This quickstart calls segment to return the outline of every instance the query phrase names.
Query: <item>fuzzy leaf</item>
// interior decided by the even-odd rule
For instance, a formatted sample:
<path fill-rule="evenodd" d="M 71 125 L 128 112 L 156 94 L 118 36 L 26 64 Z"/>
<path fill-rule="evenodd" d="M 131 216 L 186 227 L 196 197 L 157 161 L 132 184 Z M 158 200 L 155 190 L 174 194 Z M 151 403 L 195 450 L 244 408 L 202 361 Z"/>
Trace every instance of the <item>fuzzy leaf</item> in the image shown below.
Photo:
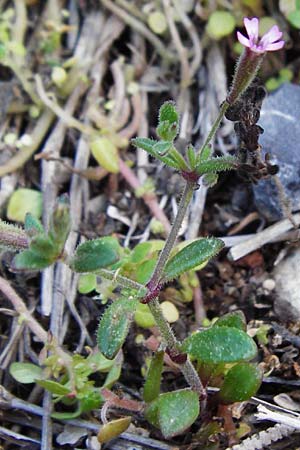
<path fill-rule="evenodd" d="M 95 274 L 91 273 L 86 273 L 88 274 L 84 274 L 80 275 L 78 282 L 78 292 L 82 294 L 86 294 L 91 292 L 96 289 L 97 285 L 97 279 Z"/>
<path fill-rule="evenodd" d="M 42 378 L 42 369 L 38 366 L 34 364 L 28 363 L 15 362 L 10 365 L 9 371 L 11 376 L 17 381 L 24 384 L 35 383 L 38 379 Z"/>
<path fill-rule="evenodd" d="M 175 103 L 171 101 L 167 101 L 160 107 L 159 114 L 159 123 L 162 122 L 166 121 L 170 123 L 170 124 L 174 123 L 178 124 L 179 120 L 179 115 L 176 109 Z"/>
<path fill-rule="evenodd" d="M 100 321 L 97 334 L 97 342 L 100 350 L 107 359 L 113 359 L 121 348 L 127 336 L 138 302 L 138 300 L 121 298 L 112 303 L 105 311 Z"/>
<path fill-rule="evenodd" d="M 187 147 L 186 151 L 187 159 L 189 163 L 190 167 L 190 168 L 192 171 L 195 170 L 196 165 L 197 163 L 197 159 L 195 149 L 191 144 Z"/>
<path fill-rule="evenodd" d="M 172 258 L 167 263 L 162 276 L 162 281 L 165 282 L 169 281 L 188 271 L 206 263 L 220 251 L 225 246 L 222 240 L 215 238 L 203 238 L 194 241 L 190 244 L 186 246 L 181 250 Z"/>
<path fill-rule="evenodd" d="M 207 330 L 195 333 L 185 339 L 182 345 L 182 350 L 188 353 L 193 357 L 202 362 L 213 363 L 230 363 L 250 360 L 256 356 L 257 350 L 255 342 L 243 331 L 239 329 L 226 326 L 221 326 L 219 327 L 213 327 Z"/>
<path fill-rule="evenodd" d="M 186 389 L 162 394 L 156 399 L 146 408 L 145 413 L 147 420 L 155 426 L 160 428 L 165 438 L 169 438 L 177 435 L 183 432 L 193 424 L 197 418 L 200 410 L 199 403 L 199 398 L 197 393 L 188 389 Z"/>
<path fill-rule="evenodd" d="M 174 103 L 170 101 L 164 103 L 161 107 L 159 111 L 159 122 L 158 126 L 156 130 L 158 136 L 163 140 L 169 141 L 173 141 L 176 137 L 178 133 L 179 127 L 179 116 Z"/>
<path fill-rule="evenodd" d="M 200 175 L 202 175 L 208 173 L 216 173 L 224 171 L 229 170 L 235 169 L 237 164 L 237 160 L 235 157 L 231 156 L 225 156 L 223 157 L 218 157 L 214 158 L 204 161 L 201 160 L 197 165 L 196 168 L 196 172 Z"/>
<path fill-rule="evenodd" d="M 19 271 L 28 270 L 30 271 L 41 270 L 51 265 L 53 261 L 50 259 L 45 258 L 37 254 L 30 250 L 25 250 L 14 257 L 10 268 L 14 271 Z"/>
<path fill-rule="evenodd" d="M 153 357 L 148 371 L 146 380 L 144 386 L 143 395 L 144 401 L 148 403 L 152 401 L 159 396 L 160 390 L 161 378 L 163 366 L 164 351 L 157 351 Z"/>
<path fill-rule="evenodd" d="M 79 245 L 70 261 L 70 266 L 74 271 L 79 273 L 95 271 L 113 264 L 118 260 L 119 256 L 119 245 L 118 240 L 112 237 L 109 236 L 93 240 L 90 240 Z"/>
<path fill-rule="evenodd" d="M 245 363 L 239 363 L 234 366 L 229 370 L 225 376 L 225 378 L 220 390 L 219 395 L 220 398 L 223 403 L 229 403 L 245 401 L 254 395 L 255 395 L 261 383 L 263 374 L 261 369 L 255 364 Z"/>
<path fill-rule="evenodd" d="M 50 380 L 38 380 L 35 382 L 45 389 L 55 395 L 62 396 L 70 394 L 71 390 L 67 387 L 57 382 Z"/>
<path fill-rule="evenodd" d="M 246 319 L 244 313 L 240 310 L 232 312 L 231 312 L 221 317 L 215 322 L 213 326 L 216 327 L 224 326 L 237 328 L 241 330 L 246 331 Z"/>
<path fill-rule="evenodd" d="M 178 163 L 169 152 L 173 145 L 172 142 L 166 142 L 156 141 L 152 139 L 148 138 L 135 138 L 131 140 L 133 145 L 146 151 L 151 155 L 157 159 L 161 161 L 168 166 L 175 168 L 180 170 L 180 167 Z"/>

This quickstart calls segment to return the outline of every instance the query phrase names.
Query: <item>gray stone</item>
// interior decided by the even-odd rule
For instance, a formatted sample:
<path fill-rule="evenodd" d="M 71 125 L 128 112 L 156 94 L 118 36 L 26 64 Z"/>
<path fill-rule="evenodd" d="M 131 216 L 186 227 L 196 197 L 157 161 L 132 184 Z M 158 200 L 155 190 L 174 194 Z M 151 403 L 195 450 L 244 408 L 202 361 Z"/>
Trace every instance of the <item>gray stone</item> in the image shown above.
<path fill-rule="evenodd" d="M 269 152 L 272 156 L 272 163 L 278 164 L 280 169 L 278 175 L 288 198 L 290 199 L 293 211 L 300 210 L 300 86 L 288 83 L 286 83 L 279 88 L 275 93 L 269 95 L 263 103 L 259 124 L 264 128 L 264 132 L 260 137 L 259 141 L 263 148 L 263 153 Z M 270 179 L 263 180 L 253 187 L 255 202 L 260 214 L 272 221 L 282 218 L 282 212 L 278 198 L 277 190 L 273 181 Z"/>
<path fill-rule="evenodd" d="M 295 321 L 300 321 L 300 279 L 299 275 L 300 259 L 300 249 L 297 249 L 280 262 L 273 272 L 273 276 L 275 281 L 275 288 L 276 294 L 274 306 L 275 312 L 282 322 L 290 320 Z"/>

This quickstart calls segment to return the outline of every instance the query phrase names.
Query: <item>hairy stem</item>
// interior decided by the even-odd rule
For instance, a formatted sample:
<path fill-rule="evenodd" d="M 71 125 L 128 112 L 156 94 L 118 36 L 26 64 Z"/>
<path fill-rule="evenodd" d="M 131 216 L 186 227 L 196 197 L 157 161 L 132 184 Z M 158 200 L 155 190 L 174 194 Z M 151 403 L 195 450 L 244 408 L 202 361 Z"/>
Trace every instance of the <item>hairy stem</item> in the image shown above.
<path fill-rule="evenodd" d="M 176 241 L 178 233 L 180 229 L 188 207 L 194 191 L 195 185 L 194 183 L 187 182 L 178 207 L 178 212 L 174 220 L 174 222 L 158 260 L 152 276 L 150 281 L 152 286 L 156 286 L 158 283 L 165 265 L 168 259 Z"/>
<path fill-rule="evenodd" d="M 225 113 L 230 105 L 227 101 L 224 101 L 221 106 L 219 113 L 207 137 L 205 141 L 201 147 L 198 153 L 198 156 L 202 154 L 203 151 L 208 145 L 216 133 L 219 127 Z"/>

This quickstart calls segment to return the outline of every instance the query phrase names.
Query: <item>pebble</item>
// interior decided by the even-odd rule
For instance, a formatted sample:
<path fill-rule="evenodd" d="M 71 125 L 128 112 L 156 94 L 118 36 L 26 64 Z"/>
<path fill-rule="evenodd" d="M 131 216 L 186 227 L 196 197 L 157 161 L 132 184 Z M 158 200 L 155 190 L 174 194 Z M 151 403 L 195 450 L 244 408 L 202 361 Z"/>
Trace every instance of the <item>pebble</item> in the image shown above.
<path fill-rule="evenodd" d="M 258 123 L 264 128 L 264 132 L 260 137 L 259 141 L 263 148 L 263 153 L 267 152 L 271 154 L 272 158 L 271 162 L 279 165 L 280 169 L 278 175 L 286 193 L 292 204 L 292 209 L 295 211 L 300 209 L 300 154 L 299 150 L 300 134 L 300 86 L 289 83 L 285 83 L 274 93 L 269 95 L 263 102 L 260 119 Z M 282 211 L 278 200 L 277 189 L 272 179 L 260 180 L 257 185 L 253 185 L 254 199 L 259 212 L 262 216 L 271 221 L 277 221 L 283 217 Z"/>
<path fill-rule="evenodd" d="M 274 305 L 274 309 L 276 314 L 283 322 L 291 320 L 292 321 L 300 321 L 300 280 L 299 276 L 300 258 L 300 249 L 298 248 L 291 253 L 276 266 L 272 274 L 276 285 L 275 290 L 276 295 Z"/>

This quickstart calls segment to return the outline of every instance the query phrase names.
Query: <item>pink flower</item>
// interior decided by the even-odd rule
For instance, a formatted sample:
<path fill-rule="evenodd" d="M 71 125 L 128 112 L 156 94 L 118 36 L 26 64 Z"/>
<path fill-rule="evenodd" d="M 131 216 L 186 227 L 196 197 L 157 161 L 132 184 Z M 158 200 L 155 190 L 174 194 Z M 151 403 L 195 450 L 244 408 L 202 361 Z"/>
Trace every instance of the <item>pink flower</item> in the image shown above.
<path fill-rule="evenodd" d="M 284 41 L 280 40 L 283 33 L 279 29 L 277 25 L 275 25 L 265 34 L 259 39 L 259 22 L 257 18 L 249 19 L 244 17 L 244 23 L 248 36 L 248 38 L 243 35 L 239 32 L 237 32 L 237 37 L 240 43 L 244 46 L 249 48 L 253 52 L 260 54 L 262 54 L 268 51 L 275 51 L 281 49 L 284 45 Z"/>

